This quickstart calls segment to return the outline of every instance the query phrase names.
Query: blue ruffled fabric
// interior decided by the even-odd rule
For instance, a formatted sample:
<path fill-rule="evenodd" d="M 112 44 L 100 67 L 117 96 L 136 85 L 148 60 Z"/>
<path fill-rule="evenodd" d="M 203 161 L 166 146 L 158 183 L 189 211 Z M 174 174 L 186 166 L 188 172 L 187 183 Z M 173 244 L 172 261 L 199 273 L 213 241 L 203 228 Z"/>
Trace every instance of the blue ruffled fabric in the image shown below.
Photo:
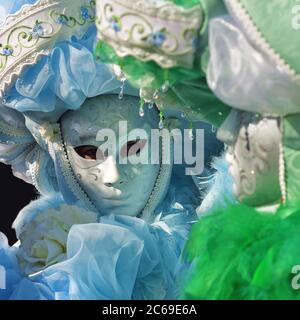
<path fill-rule="evenodd" d="M 2 235 L 0 241 L 0 263 L 7 271 L 7 285 L 0 298 L 23 299 L 173 299 L 179 296 L 181 274 L 187 266 L 182 263 L 180 257 L 192 223 L 198 219 L 195 210 L 201 200 L 199 194 L 192 180 L 183 179 L 184 175 L 173 176 L 165 201 L 156 209 L 157 219 L 150 225 L 141 219 L 123 216 L 113 216 L 103 217 L 99 223 L 80 225 L 74 225 L 69 232 L 67 244 L 67 259 L 43 270 L 40 274 L 30 278 L 23 275 L 19 269 L 16 257 L 18 247 L 10 248 Z M 106 66 L 95 61 L 92 53 L 96 30 L 92 26 L 82 38 L 73 37 L 68 41 L 56 43 L 50 55 L 41 59 L 19 78 L 12 89 L 5 95 L 6 106 L 26 115 L 30 118 L 52 121 L 56 121 L 66 110 L 78 109 L 86 98 L 107 93 L 118 92 L 121 85 L 112 75 Z M 14 225 L 17 232 L 44 209 L 56 207 L 64 201 L 61 196 L 53 195 L 31 203 L 19 216 Z M 31 3 L 27 1 L 14 1 L 14 5 L 5 0 L 5 5 L 0 2 L 0 8 L 5 8 L 6 14 L 18 10 L 23 3 Z M 20 144 L 17 149 L 22 153 L 24 145 Z M 129 87 L 124 92 L 135 94 Z M 32 127 L 26 126 L 32 133 Z M 37 141 L 42 146 L 44 141 Z"/>
<path fill-rule="evenodd" d="M 5 105 L 23 113 L 35 111 L 34 116 L 43 118 L 48 117 L 48 121 L 56 121 L 64 111 L 79 108 L 87 97 L 92 97 L 102 94 L 115 92 L 121 87 L 121 82 L 116 79 L 104 64 L 96 62 L 93 56 L 93 50 L 96 39 L 96 30 L 95 26 L 91 26 L 83 37 L 78 38 L 74 36 L 67 41 L 61 41 L 56 43 L 49 56 L 45 56 L 39 60 L 36 64 L 31 66 L 16 82 L 12 89 L 6 92 L 5 97 Z M 34 4 L 38 0 L 18 0 L 14 1 L 0 0 L 0 22 L 4 20 L 5 16 L 8 14 L 17 12 L 24 4 Z M 131 89 L 127 88 L 133 95 L 136 92 Z"/>
<path fill-rule="evenodd" d="M 122 84 L 112 74 L 110 70 L 104 65 L 95 61 L 93 57 L 93 47 L 96 36 L 96 32 L 95 27 L 90 27 L 86 34 L 79 39 L 74 36 L 68 41 L 57 42 L 50 55 L 42 57 L 37 63 L 29 68 L 16 82 L 13 88 L 5 94 L 6 106 L 35 117 L 45 118 L 49 121 L 56 121 L 65 111 L 77 109 L 80 107 L 87 97 L 91 97 L 107 93 L 117 92 Z"/>
<path fill-rule="evenodd" d="M 47 268 L 37 275 L 29 279 L 21 274 L 16 259 L 17 248 L 10 248 L 1 237 L 0 265 L 4 265 L 9 271 L 10 275 L 6 292 L 1 299 L 64 299 L 68 300 L 77 299 L 175 299 L 180 296 L 181 288 L 190 266 L 182 262 L 181 255 L 192 224 L 198 219 L 195 209 L 201 200 L 197 189 L 190 178 L 184 177 L 174 169 L 170 186 L 165 199 L 156 210 L 157 215 L 156 219 L 152 224 L 148 224 L 142 219 L 125 216 L 104 216 L 99 223 L 74 225 L 69 232 L 67 243 L 67 259 Z M 57 208 L 64 202 L 59 194 L 54 194 L 48 197 L 42 197 L 38 200 L 34 201 L 24 209 L 14 223 L 17 234 L 25 224 L 47 208 Z M 229 187 L 229 180 L 223 178 L 226 171 L 225 163 L 221 160 L 215 164 L 219 171 L 216 176 L 215 181 L 219 188 Z M 220 202 L 215 202 L 215 197 L 210 197 L 207 201 L 213 201 L 208 207 L 219 206 Z"/>
<path fill-rule="evenodd" d="M 9 107 L 36 119 L 40 119 L 55 122 L 65 111 L 77 109 L 80 107 L 87 97 L 93 97 L 102 94 L 119 92 L 122 83 L 114 76 L 107 66 L 102 63 L 95 60 L 93 55 L 93 51 L 96 39 L 96 27 L 92 25 L 82 37 L 73 36 L 67 41 L 60 41 L 55 44 L 49 56 L 44 56 L 39 59 L 37 63 L 31 66 L 17 80 L 12 88 L 5 93 L 5 106 Z M 9 13 L 14 13 L 20 9 L 22 5 L 35 3 L 36 1 L 30 0 L 6 1 L 0 1 L 0 20 Z M 125 94 L 139 95 L 138 92 L 126 85 L 125 90 Z"/>
<path fill-rule="evenodd" d="M 77 225 L 72 228 L 69 234 L 67 250 L 68 254 L 67 260 L 48 268 L 43 273 L 44 278 L 51 288 L 60 295 L 72 299 L 154 299 L 175 298 L 171 291 L 169 269 L 173 269 L 179 258 L 170 244 L 167 248 L 165 238 L 168 234 L 160 235 L 141 219 L 122 216 L 113 216 L 102 219 L 101 223 L 85 225 Z M 163 258 L 171 256 L 168 269 L 164 268 Z M 164 257 L 161 252 L 162 248 L 167 249 Z"/>
<path fill-rule="evenodd" d="M 15 12 L 19 11 L 24 4 L 33 4 L 38 1 L 36 0 L 12 0 L 14 1 L 6 0 L 0 0 L 0 24 L 3 23 L 4 20 L 7 15 L 10 14 L 17 13 Z"/>
<path fill-rule="evenodd" d="M 182 263 L 180 258 L 183 247 L 188 235 L 191 224 L 197 220 L 196 213 L 192 208 L 191 204 L 181 204 L 179 195 L 172 186 L 162 206 L 168 211 L 161 212 L 154 223 L 150 225 L 143 220 L 138 218 L 125 216 L 106 216 L 101 219 L 100 223 L 84 225 L 76 225 L 71 228 L 68 238 L 67 251 L 68 255 L 66 260 L 48 268 L 43 273 L 43 279 L 56 294 L 56 298 L 73 299 L 105 299 L 109 300 L 122 299 L 175 299 L 179 297 L 181 276 L 186 266 Z M 189 206 L 189 210 L 184 207 Z"/>
<path fill-rule="evenodd" d="M 67 243 L 67 259 L 47 268 L 37 275 L 30 278 L 21 275 L 16 259 L 17 248 L 9 248 L 7 243 L 3 251 L 5 255 L 0 257 L 0 265 L 9 265 L 15 275 L 8 285 L 9 289 L 3 298 L 20 299 L 126 299 L 174 299 L 179 296 L 181 275 L 187 266 L 181 262 L 181 253 L 189 232 L 191 224 L 197 220 L 194 203 L 198 202 L 198 192 L 191 181 L 179 184 L 178 178 L 172 177 L 173 182 L 170 187 L 164 201 L 157 209 L 157 219 L 151 224 L 147 224 L 143 219 L 125 216 L 104 216 L 99 223 L 79 225 L 74 225 L 69 232 Z M 48 208 L 57 208 L 63 201 L 59 193 L 48 197 L 42 197 L 38 200 L 34 201 L 24 209 L 14 223 L 17 234 L 27 222 L 36 217 L 39 213 Z"/>

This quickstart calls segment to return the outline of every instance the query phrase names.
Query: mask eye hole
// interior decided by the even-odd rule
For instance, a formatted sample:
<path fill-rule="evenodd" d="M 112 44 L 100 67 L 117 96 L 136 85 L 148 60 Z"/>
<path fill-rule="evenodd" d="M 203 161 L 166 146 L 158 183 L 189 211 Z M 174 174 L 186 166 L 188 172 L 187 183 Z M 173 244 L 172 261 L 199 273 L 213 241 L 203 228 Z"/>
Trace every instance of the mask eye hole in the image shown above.
<path fill-rule="evenodd" d="M 147 140 L 145 139 L 138 139 L 136 140 L 131 140 L 124 144 L 121 150 L 121 154 L 122 158 L 128 157 L 132 155 L 139 155 L 143 149 L 147 142 Z"/>
<path fill-rule="evenodd" d="M 85 159 L 90 160 L 96 160 L 97 158 L 97 149 L 99 149 L 95 146 L 89 145 L 82 145 L 84 146 L 79 146 L 75 148 L 74 149 L 79 156 Z"/>

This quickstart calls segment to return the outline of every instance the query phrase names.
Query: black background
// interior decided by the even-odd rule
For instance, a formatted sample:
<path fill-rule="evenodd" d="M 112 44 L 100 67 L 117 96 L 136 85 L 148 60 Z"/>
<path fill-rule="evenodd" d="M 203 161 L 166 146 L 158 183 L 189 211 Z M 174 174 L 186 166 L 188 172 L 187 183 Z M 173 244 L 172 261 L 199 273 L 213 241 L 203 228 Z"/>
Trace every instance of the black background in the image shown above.
<path fill-rule="evenodd" d="M 256 319 L 265 315 L 266 319 L 275 318 L 281 318 L 285 319 L 294 318 L 299 314 L 299 301 L 124 301 L 120 300 L 118 301 L 0 301 L 0 310 L 7 315 L 1 318 L 5 319 L 16 318 L 33 320 L 46 318 L 61 319 L 109 320 L 138 319 L 157 319 L 161 320 L 168 319 L 189 319 L 206 320 L 217 319 L 221 320 L 225 318 L 242 320 L 247 317 L 251 319 Z M 146 311 L 148 305 L 182 305 L 195 306 L 197 314 L 184 315 L 180 314 L 174 315 L 165 315 L 147 314 L 139 312 L 132 318 L 128 316 L 114 315 L 102 315 L 102 309 L 110 304 L 115 307 L 117 306 L 122 307 L 126 306 L 137 307 L 138 310 L 142 309 Z"/>
<path fill-rule="evenodd" d="M 11 166 L 0 163 L 0 193 L 1 197 L 0 210 L 0 231 L 4 233 L 7 237 L 11 246 L 16 240 L 15 233 L 11 226 L 13 222 L 20 210 L 24 207 L 32 200 L 36 198 L 38 193 L 35 188 L 31 185 L 24 182 L 20 179 L 16 178 L 12 173 Z"/>

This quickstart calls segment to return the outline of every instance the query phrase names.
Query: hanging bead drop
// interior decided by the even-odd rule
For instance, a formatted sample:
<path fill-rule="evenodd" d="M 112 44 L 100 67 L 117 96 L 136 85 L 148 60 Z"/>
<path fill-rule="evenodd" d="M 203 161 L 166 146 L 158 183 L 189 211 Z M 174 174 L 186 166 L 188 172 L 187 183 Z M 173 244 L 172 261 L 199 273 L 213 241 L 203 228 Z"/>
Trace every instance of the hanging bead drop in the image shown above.
<path fill-rule="evenodd" d="M 148 109 L 152 109 L 154 106 L 154 102 L 152 101 L 151 100 L 148 104 Z"/>
<path fill-rule="evenodd" d="M 165 81 L 161 88 L 161 90 L 164 94 L 165 93 L 169 90 L 170 86 L 170 84 L 168 80 L 166 81 Z"/>
<path fill-rule="evenodd" d="M 163 117 L 164 119 L 163 114 L 161 111 L 159 115 L 160 117 L 159 125 L 158 126 L 161 131 L 164 127 L 163 119 Z"/>
<path fill-rule="evenodd" d="M 139 111 L 139 115 L 140 117 L 144 117 L 145 111 L 144 113 L 143 103 L 141 103 L 140 106 Z"/>
<path fill-rule="evenodd" d="M 123 99 L 124 95 L 124 91 L 126 79 L 124 80 L 123 78 L 121 82 L 120 92 L 118 97 L 121 101 Z"/>

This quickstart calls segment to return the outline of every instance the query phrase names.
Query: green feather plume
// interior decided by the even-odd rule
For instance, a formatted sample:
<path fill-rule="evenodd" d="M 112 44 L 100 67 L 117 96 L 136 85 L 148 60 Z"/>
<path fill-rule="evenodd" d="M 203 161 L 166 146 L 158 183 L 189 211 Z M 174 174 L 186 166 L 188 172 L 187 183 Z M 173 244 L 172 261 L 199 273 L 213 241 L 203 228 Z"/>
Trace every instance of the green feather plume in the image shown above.
<path fill-rule="evenodd" d="M 193 228 L 185 250 L 185 258 L 195 266 L 189 275 L 183 295 L 184 299 L 222 299 L 270 300 L 279 299 L 300 299 L 300 290 L 293 288 L 297 275 L 293 273 L 293 267 L 300 264 L 300 202 L 280 207 L 275 214 L 269 213 L 260 213 L 253 208 L 242 205 L 231 206 L 224 210 L 220 209 L 213 213 L 201 219 Z"/>

